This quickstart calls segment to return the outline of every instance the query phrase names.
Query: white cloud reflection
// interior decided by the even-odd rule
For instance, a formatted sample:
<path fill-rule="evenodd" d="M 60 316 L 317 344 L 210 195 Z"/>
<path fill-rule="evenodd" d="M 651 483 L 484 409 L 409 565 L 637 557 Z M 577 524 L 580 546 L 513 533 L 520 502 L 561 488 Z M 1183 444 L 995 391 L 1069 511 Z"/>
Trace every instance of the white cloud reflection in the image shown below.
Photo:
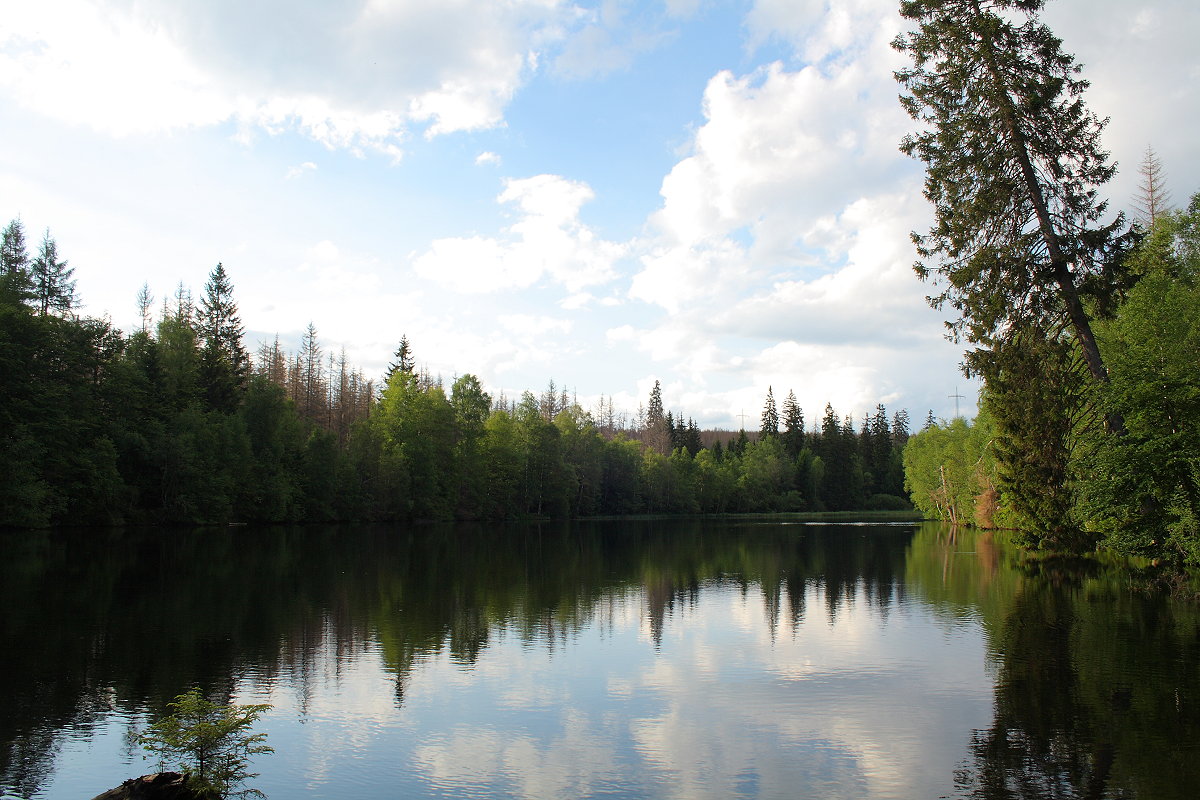
<path fill-rule="evenodd" d="M 791 626 L 786 591 L 780 596 L 781 618 L 773 633 L 762 593 L 754 586 L 745 594 L 733 586 L 705 586 L 694 604 L 671 603 L 663 615 L 661 639 L 656 643 L 645 598 L 627 599 L 598 614 L 580 633 L 561 642 L 554 652 L 520 643 L 511 633 L 492 643 L 469 673 L 445 660 L 434 660 L 418 683 L 433 696 L 417 702 L 413 767 L 445 791 L 492 793 L 537 798 L 589 795 L 616 785 L 640 795 L 671 797 L 796 796 L 849 797 L 918 797 L 949 784 L 972 730 L 989 722 L 991 697 L 984 677 L 983 641 L 979 635 L 954 635 L 919 607 L 893 605 L 887 613 L 859 595 L 830 616 L 821 587 L 809 585 L 804 599 L 809 615 Z M 479 724 L 462 721 L 460 709 Z M 904 635 L 885 635 L 900 627 Z"/>

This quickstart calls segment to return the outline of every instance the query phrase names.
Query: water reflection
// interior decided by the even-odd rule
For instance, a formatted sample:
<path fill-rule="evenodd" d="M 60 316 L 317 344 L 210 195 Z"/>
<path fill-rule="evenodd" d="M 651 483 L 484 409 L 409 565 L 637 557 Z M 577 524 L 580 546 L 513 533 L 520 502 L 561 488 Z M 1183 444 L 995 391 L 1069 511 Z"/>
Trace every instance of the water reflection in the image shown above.
<path fill-rule="evenodd" d="M 140 770 L 129 736 L 187 685 L 276 707 L 264 720 L 277 754 L 260 765 L 259 787 L 278 797 L 475 796 L 778 797 L 1185 797 L 1196 783 L 1198 618 L 1194 608 L 1150 592 L 1131 592 L 1120 564 L 1024 564 L 1000 539 L 937 528 L 702 523 L 690 522 L 504 528 L 227 530 L 189 532 L 21 534 L 0 539 L 11 572 L 1 586 L 0 642 L 9 679 L 0 695 L 0 786 L 28 797 L 89 797 Z"/>

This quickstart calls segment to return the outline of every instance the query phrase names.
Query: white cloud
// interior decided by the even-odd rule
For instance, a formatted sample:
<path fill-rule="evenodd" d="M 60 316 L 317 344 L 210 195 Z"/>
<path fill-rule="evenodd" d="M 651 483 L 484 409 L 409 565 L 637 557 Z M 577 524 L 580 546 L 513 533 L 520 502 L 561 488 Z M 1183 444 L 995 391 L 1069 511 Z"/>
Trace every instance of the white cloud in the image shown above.
<path fill-rule="evenodd" d="M 306 162 L 289 168 L 284 178 L 290 180 L 300 177 L 307 172 L 314 171 L 318 169 L 317 165 L 313 162 Z"/>
<path fill-rule="evenodd" d="M 502 315 L 497 319 L 508 332 L 529 337 L 550 334 L 569 334 L 572 327 L 569 320 L 558 319 L 539 315 Z"/>
<path fill-rule="evenodd" d="M 941 340 L 940 318 L 924 303 L 925 288 L 914 277 L 909 232 L 929 224 L 926 204 L 919 194 L 919 168 L 899 154 L 897 144 L 909 124 L 895 99 L 895 55 L 888 46 L 898 26 L 892 6 L 858 0 L 847 4 L 759 2 L 748 19 L 752 37 L 758 25 L 791 42 L 815 64 L 790 70 L 777 62 L 740 77 L 724 71 L 711 78 L 703 96 L 704 124 L 696 130 L 688 153 L 662 181 L 662 207 L 652 216 L 649 239 L 629 289 L 630 297 L 660 306 L 670 315 L 627 338 L 657 363 L 669 363 L 693 387 L 692 403 L 736 417 L 743 410 L 756 414 L 770 385 L 779 399 L 794 388 L 810 415 L 832 400 L 841 413 L 860 411 L 897 398 L 897 387 L 913 383 L 915 374 L 953 375 L 961 351 Z M 908 354 L 925 352 L 924 364 Z"/>
<path fill-rule="evenodd" d="M 1130 209 L 1140 181 L 1138 169 L 1147 145 L 1153 146 L 1164 165 L 1168 185 L 1177 204 L 1184 205 L 1192 193 L 1200 190 L 1200 159 L 1196 158 L 1195 137 L 1181 132 L 1195 130 L 1200 106 L 1200 51 L 1195 46 L 1195 34 L 1200 28 L 1200 6 L 1190 0 L 1147 0 L 1141 3 L 1062 1 L 1048 4 L 1042 18 L 1053 31 L 1063 38 L 1063 48 L 1074 55 L 1083 68 L 1082 76 L 1092 82 L 1083 99 L 1099 118 L 1111 118 L 1102 141 L 1120 167 L 1117 176 L 1100 192 L 1111 200 L 1113 210 Z"/>
<path fill-rule="evenodd" d="M 686 308 L 704 306 L 718 298 L 728 298 L 738 293 L 738 285 L 748 282 L 751 267 L 744 251 L 738 244 L 727 239 L 720 239 L 707 246 L 668 245 L 655 247 L 641 257 L 642 269 L 632 280 L 629 292 L 630 297 L 659 305 L 669 313 L 675 314 Z"/>
<path fill-rule="evenodd" d="M 0 34 L 0 88 L 17 102 L 46 115 L 86 124 L 103 132 L 119 136 L 187 126 L 213 124 L 227 119 L 237 98 L 224 90 L 161 28 L 139 24 L 130 14 L 82 0 L 68 0 L 62 3 L 11 3 L 5 5 L 5 32 Z"/>
<path fill-rule="evenodd" d="M 589 186 L 554 175 L 540 175 L 529 178 L 507 180 L 497 202 L 517 208 L 521 216 L 504 232 L 508 235 L 503 239 L 476 236 L 435 240 L 427 251 L 414 258 L 413 266 L 418 275 L 461 292 L 475 293 L 530 287 L 545 277 L 575 294 L 587 287 L 603 284 L 615 277 L 614 264 L 627 250 L 627 246 L 599 239 L 579 218 L 580 208 L 594 196 Z"/>
<path fill-rule="evenodd" d="M 610 329 L 606 333 L 606 338 L 612 342 L 620 342 L 631 341 L 636 337 L 636 332 L 632 325 L 626 324 Z"/>
<path fill-rule="evenodd" d="M 489 151 L 483 151 L 475 159 L 475 165 L 487 165 L 485 164 L 500 165 L 502 162 L 501 157 L 496 153 Z"/>
<path fill-rule="evenodd" d="M 558 305 L 565 310 L 577 310 L 586 307 L 597 299 L 590 292 L 578 292 L 564 298 Z"/>
<path fill-rule="evenodd" d="M 146 4 L 117 0 L 66 0 L 60 3 L 6 3 L 6 34 L 0 34 L 0 88 L 20 103 L 41 113 L 115 135 L 141 134 L 228 121 L 270 131 L 294 128 L 330 147 L 382 151 L 396 158 L 409 124 L 424 124 L 427 136 L 502 125 L 504 107 L 527 78 L 538 47 L 552 47 L 570 34 L 571 9 L 556 0 L 515 0 L 503 3 L 476 3 L 469 0 L 374 1 L 353 5 L 306 2 L 243 4 L 177 2 Z"/>

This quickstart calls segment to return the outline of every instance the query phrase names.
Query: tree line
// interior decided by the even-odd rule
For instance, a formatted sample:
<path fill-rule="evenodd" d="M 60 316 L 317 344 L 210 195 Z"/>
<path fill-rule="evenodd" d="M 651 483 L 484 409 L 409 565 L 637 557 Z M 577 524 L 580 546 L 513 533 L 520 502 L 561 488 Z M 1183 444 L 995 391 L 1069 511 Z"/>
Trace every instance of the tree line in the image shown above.
<path fill-rule="evenodd" d="M 105 319 L 79 317 L 72 274 L 48 231 L 36 256 L 29 257 L 20 219 L 4 228 L 0 269 L 0 423 L 6 433 L 0 445 L 0 525 L 478 519 L 677 513 L 905 508 L 901 457 L 909 425 L 907 411 L 890 416 L 881 404 L 856 425 L 827 406 L 819 425 L 806 432 L 803 413 L 790 392 L 780 414 L 769 389 L 759 430 L 705 446 L 697 422 L 664 408 L 659 383 L 635 417 L 615 413 L 611 398 L 589 413 L 551 382 L 543 394 L 493 398 L 473 374 L 446 382 L 420 369 L 405 335 L 379 388 L 340 353 L 325 352 L 313 323 L 308 326 L 295 353 L 285 352 L 277 338 L 248 353 L 230 276 L 221 263 L 212 270 L 198 303 L 182 285 L 155 312 L 147 285 L 138 293 L 141 327 L 126 335 Z"/>
<path fill-rule="evenodd" d="M 932 306 L 951 311 L 950 336 L 970 344 L 964 368 L 983 379 L 982 413 L 973 426 L 959 421 L 924 432 L 912 442 L 906 457 L 908 484 L 919 508 L 944 518 L 1017 528 L 1026 546 L 1085 552 L 1105 543 L 1122 551 L 1200 565 L 1200 293 L 1200 194 L 1182 211 L 1172 211 L 1160 161 L 1148 148 L 1134 221 L 1110 213 L 1100 191 L 1117 169 L 1099 143 L 1106 124 L 1087 109 L 1081 68 L 1039 17 L 1046 0 L 904 0 L 899 11 L 916 26 L 893 44 L 911 58 L 911 65 L 897 72 L 904 107 L 923 129 L 905 138 L 900 149 L 926 164 L 925 196 L 934 207 L 935 223 L 926 234 L 915 234 L 918 275 L 933 284 Z"/>

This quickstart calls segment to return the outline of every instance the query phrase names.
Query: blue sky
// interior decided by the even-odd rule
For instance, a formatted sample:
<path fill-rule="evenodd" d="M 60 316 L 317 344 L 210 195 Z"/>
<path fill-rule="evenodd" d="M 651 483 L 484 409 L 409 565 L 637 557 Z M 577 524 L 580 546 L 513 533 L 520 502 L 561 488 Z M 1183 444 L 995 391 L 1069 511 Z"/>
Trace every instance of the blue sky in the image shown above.
<path fill-rule="evenodd" d="M 34 241 L 47 226 L 75 270 L 85 310 L 128 330 L 136 324 L 136 293 L 145 281 L 159 302 L 181 282 L 197 294 L 218 260 L 232 276 L 250 348 L 277 335 L 293 343 L 311 320 L 325 346 L 378 376 L 405 333 L 423 366 L 447 378 L 469 372 L 509 396 L 556 381 L 590 409 L 603 394 L 632 412 L 660 379 L 667 406 L 712 427 L 754 426 L 769 385 L 779 400 L 794 389 L 811 423 L 828 403 L 857 418 L 875 405 L 952 417 L 956 388 L 972 413 L 976 388 L 957 371 L 963 348 L 943 340 L 940 314 L 927 308 L 907 233 L 930 223 L 918 166 L 898 153 L 897 142 L 912 125 L 899 109 L 892 71 L 902 63 L 887 44 L 903 26 L 892 0 L 669 0 L 665 2 L 571 2 L 567 0 L 359 0 L 355 2 L 139 2 L 135 0 L 0 1 L 0 217 L 21 217 Z M 1200 9 L 1186 0 L 1052 0 L 1044 18 L 1085 66 L 1091 108 L 1112 120 L 1104 141 L 1123 169 L 1106 191 L 1116 209 L 1129 206 L 1147 144 L 1160 154 L 1177 204 L 1200 187 L 1197 151 Z"/>

